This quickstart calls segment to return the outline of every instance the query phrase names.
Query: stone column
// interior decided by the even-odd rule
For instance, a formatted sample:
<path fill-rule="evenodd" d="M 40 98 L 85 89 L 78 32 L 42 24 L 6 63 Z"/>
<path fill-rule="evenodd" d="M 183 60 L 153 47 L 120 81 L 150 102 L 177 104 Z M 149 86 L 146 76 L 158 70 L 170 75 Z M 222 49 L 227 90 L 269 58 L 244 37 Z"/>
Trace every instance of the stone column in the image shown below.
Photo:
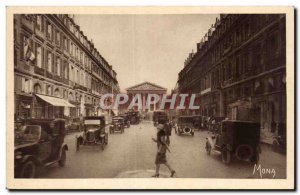
<path fill-rule="evenodd" d="M 145 107 L 146 103 L 145 105 L 146 101 L 145 98 L 145 94 L 143 92 L 142 97 L 142 110 L 145 111 Z"/>

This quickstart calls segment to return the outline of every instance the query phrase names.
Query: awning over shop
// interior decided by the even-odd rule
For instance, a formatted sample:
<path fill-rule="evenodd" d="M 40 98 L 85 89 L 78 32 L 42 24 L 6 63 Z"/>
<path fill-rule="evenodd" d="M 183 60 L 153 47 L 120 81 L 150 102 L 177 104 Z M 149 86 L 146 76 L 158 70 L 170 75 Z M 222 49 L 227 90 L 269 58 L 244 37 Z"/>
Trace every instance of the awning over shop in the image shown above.
<path fill-rule="evenodd" d="M 66 100 L 59 98 L 48 96 L 37 94 L 35 95 L 37 96 L 45 101 L 50 104 L 54 106 L 69 107 L 75 107 L 74 105 L 70 103 Z"/>

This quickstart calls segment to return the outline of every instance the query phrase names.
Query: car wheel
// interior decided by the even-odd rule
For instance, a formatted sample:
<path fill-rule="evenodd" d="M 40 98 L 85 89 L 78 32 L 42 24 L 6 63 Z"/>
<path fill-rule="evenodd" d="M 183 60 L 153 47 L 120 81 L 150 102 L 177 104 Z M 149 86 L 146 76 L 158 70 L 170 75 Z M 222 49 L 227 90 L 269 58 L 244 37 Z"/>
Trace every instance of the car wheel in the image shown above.
<path fill-rule="evenodd" d="M 64 167 L 66 163 L 66 149 L 64 148 L 63 147 L 60 159 L 58 163 L 60 167 Z"/>
<path fill-rule="evenodd" d="M 229 164 L 231 161 L 231 154 L 229 150 L 224 147 L 222 151 L 222 155 L 221 153 L 222 157 L 222 162 L 226 164 Z"/>
<path fill-rule="evenodd" d="M 205 148 L 208 155 L 212 154 L 211 153 L 211 146 L 208 141 L 207 143 L 206 141 L 206 147 Z"/>
<path fill-rule="evenodd" d="M 20 172 L 20 178 L 35 178 L 36 174 L 36 167 L 35 163 L 31 160 L 29 160 L 23 164 Z"/>

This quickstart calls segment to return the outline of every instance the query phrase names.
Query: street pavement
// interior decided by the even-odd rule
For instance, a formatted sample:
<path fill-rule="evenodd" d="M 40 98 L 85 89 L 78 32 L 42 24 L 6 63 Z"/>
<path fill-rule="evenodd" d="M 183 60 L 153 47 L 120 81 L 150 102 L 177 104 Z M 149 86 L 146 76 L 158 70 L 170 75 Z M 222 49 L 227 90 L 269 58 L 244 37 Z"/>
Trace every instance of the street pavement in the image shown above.
<path fill-rule="evenodd" d="M 128 177 L 143 178 L 151 177 L 154 173 L 155 165 L 156 144 L 150 139 L 156 137 L 156 129 L 150 121 L 143 121 L 138 125 L 132 125 L 126 129 L 124 134 L 119 133 L 109 134 L 108 144 L 103 151 L 99 146 L 81 146 L 80 151 L 76 152 L 75 147 L 75 136 L 80 133 L 73 133 L 66 136 L 65 141 L 69 147 L 67 154 L 67 159 L 66 166 L 61 168 L 55 164 L 50 167 L 39 169 L 39 178 L 124 178 Z M 171 143 L 170 147 L 171 153 L 167 153 L 167 158 L 169 163 L 176 171 L 176 177 L 183 178 L 273 178 L 277 179 L 286 177 L 286 156 L 272 151 L 268 145 L 261 145 L 262 150 L 260 161 L 257 166 L 261 165 L 262 175 L 257 169 L 253 175 L 254 165 L 246 162 L 235 160 L 230 164 L 226 165 L 222 163 L 220 155 L 214 152 L 210 156 L 206 154 L 205 147 L 206 137 L 211 135 L 206 131 L 196 131 L 194 136 L 185 135 L 177 136 L 173 130 L 171 138 Z M 163 165 L 161 165 L 160 177 L 169 177 L 169 170 Z"/>

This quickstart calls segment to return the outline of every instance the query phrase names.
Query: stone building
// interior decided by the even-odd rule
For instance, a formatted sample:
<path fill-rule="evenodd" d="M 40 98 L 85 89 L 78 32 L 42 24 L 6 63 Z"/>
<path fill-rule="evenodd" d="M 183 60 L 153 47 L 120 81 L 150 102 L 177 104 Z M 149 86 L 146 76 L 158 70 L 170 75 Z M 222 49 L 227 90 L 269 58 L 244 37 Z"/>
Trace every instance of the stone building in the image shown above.
<path fill-rule="evenodd" d="M 108 93 L 114 90 L 119 90 L 116 73 L 95 47 L 93 43 L 87 38 L 74 21 L 72 16 L 65 14 L 18 14 L 14 16 L 14 57 L 15 117 L 26 118 L 32 117 L 37 118 L 74 117 L 99 114 L 99 97 L 104 93 Z"/>
<path fill-rule="evenodd" d="M 197 52 L 191 53 L 185 62 L 184 67 L 179 74 L 178 84 L 180 93 L 196 93 L 200 107 L 197 113 L 208 116 L 225 116 L 232 119 L 258 121 L 261 125 L 261 135 L 262 139 L 270 137 L 278 132 L 278 126 L 286 123 L 286 33 L 286 18 L 284 14 L 221 14 L 220 16 L 202 39 L 197 45 Z"/>
<path fill-rule="evenodd" d="M 167 89 L 156 84 L 148 82 L 144 82 L 131 87 L 130 87 L 126 89 L 129 99 L 128 103 L 130 104 L 130 101 L 131 103 L 133 97 L 137 94 L 141 94 L 142 104 L 142 109 L 140 109 L 140 111 L 145 112 L 159 110 L 160 104 L 160 102 L 164 94 L 166 94 L 167 90 Z M 156 104 L 152 105 L 150 105 L 149 109 L 146 107 L 147 103 L 146 101 L 151 99 L 148 98 L 149 93 L 150 94 L 154 94 L 158 95 L 160 99 L 159 100 Z M 137 106 L 133 108 L 137 110 L 138 110 L 138 107 Z M 129 106 L 128 104 L 124 107 L 128 107 Z"/>

